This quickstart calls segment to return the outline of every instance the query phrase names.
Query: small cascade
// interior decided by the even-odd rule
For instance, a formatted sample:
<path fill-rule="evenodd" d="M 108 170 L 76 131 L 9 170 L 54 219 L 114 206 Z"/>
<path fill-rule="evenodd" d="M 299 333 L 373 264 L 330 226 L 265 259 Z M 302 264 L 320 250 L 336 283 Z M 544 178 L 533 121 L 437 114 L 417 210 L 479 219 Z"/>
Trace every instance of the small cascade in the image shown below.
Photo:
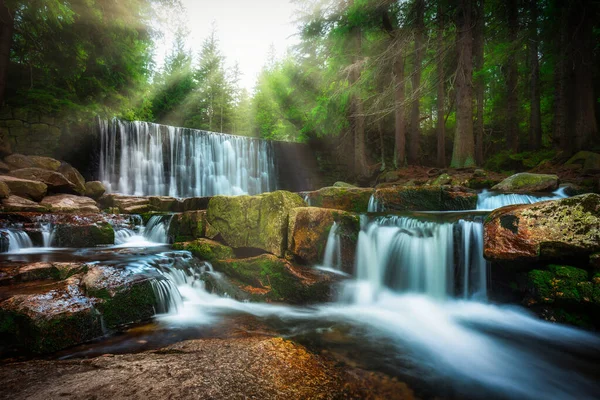
<path fill-rule="evenodd" d="M 482 222 L 461 220 L 453 223 L 426 222 L 407 217 L 388 216 L 366 224 L 359 234 L 356 257 L 356 283 L 350 283 L 351 287 L 345 298 L 358 303 L 370 303 L 385 290 L 422 293 L 430 297 L 442 300 L 451 297 L 460 297 L 468 299 L 485 299 L 487 282 L 487 264 L 483 257 L 483 233 Z"/>
<path fill-rule="evenodd" d="M 167 235 L 169 226 L 173 216 L 171 215 L 158 215 L 150 217 L 150 218 L 147 224 L 144 229 L 143 236 L 148 240 L 152 242 L 159 243 L 167 243 L 168 239 Z"/>
<path fill-rule="evenodd" d="M 538 202 L 550 200 L 556 200 L 568 197 L 565 192 L 565 188 L 560 188 L 549 196 L 547 195 L 520 194 L 512 193 L 507 194 L 503 193 L 497 193 L 483 190 L 478 196 L 477 210 L 494 210 L 494 209 L 510 205 L 523 204 L 532 204 Z"/>
<path fill-rule="evenodd" d="M 99 121 L 101 144 L 99 174 L 108 191 L 131 195 L 167 195 L 175 197 L 193 197 L 221 195 L 255 194 L 277 190 L 272 143 L 257 139 L 191 129 L 173 127 L 138 121 L 130 122 L 114 119 L 110 121 Z"/>
<path fill-rule="evenodd" d="M 53 241 L 54 231 L 52 224 L 48 223 L 41 223 L 40 226 L 41 226 L 41 230 L 43 242 L 43 247 L 46 248 L 50 248 L 52 244 Z"/>
<path fill-rule="evenodd" d="M 23 231 L 14 229 L 1 229 L 1 234 L 5 235 L 8 240 L 8 252 L 18 252 L 22 249 L 31 248 L 33 247 L 33 243 L 31 239 L 27 233 Z"/>
<path fill-rule="evenodd" d="M 374 194 L 370 197 L 368 205 L 368 212 L 379 212 L 383 211 L 381 208 L 379 203 Z"/>
<path fill-rule="evenodd" d="M 150 217 L 145 227 L 142 223 L 140 216 L 133 216 L 139 218 L 139 221 L 135 219 L 133 221 L 134 223 L 133 228 L 129 227 L 115 227 L 115 245 L 125 247 L 146 246 L 151 245 L 164 244 L 168 243 L 168 239 L 167 235 L 172 215 L 155 215 Z"/>
<path fill-rule="evenodd" d="M 340 238 L 338 232 L 338 226 L 336 222 L 334 222 L 329 232 L 328 236 L 322 265 L 316 267 L 322 270 L 346 275 L 341 270 L 342 262 L 341 247 L 341 243 Z"/>

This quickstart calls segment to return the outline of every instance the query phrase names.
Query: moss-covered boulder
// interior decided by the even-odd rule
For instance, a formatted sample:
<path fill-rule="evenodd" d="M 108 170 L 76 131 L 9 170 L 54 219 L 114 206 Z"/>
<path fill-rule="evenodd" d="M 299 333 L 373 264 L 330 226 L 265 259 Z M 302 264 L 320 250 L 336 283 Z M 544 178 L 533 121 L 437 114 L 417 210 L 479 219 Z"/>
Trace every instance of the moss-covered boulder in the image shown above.
<path fill-rule="evenodd" d="M 96 201 L 88 197 L 68 194 L 61 194 L 44 197 L 40 204 L 48 208 L 52 212 L 63 212 L 92 213 L 97 213 L 101 210 L 97 207 Z"/>
<path fill-rule="evenodd" d="M 336 234 L 340 242 L 341 262 L 341 267 L 345 272 L 352 273 L 354 265 L 354 258 L 360 225 L 359 215 L 338 210 L 313 207 L 302 207 L 291 210 L 289 219 L 288 238 L 288 253 L 296 260 L 309 265 L 322 264 L 330 230 L 336 223 Z"/>
<path fill-rule="evenodd" d="M 471 210 L 476 208 L 477 200 L 477 193 L 473 190 L 467 188 L 456 186 L 442 186 L 431 185 L 427 186 L 400 186 L 377 189 L 374 196 L 378 211 L 450 211 Z"/>
<path fill-rule="evenodd" d="M 445 173 L 443 173 L 435 179 L 432 183 L 432 185 L 438 186 L 443 185 L 447 185 L 451 183 L 452 182 L 452 178 L 449 174 Z"/>
<path fill-rule="evenodd" d="M 498 191 L 516 193 L 547 192 L 551 192 L 557 189 L 559 184 L 558 176 L 554 175 L 546 174 L 522 173 L 518 173 L 507 178 L 492 188 L 493 190 Z"/>
<path fill-rule="evenodd" d="M 91 181 L 85 183 L 85 196 L 92 198 L 96 200 L 103 196 L 105 194 L 106 190 L 106 189 L 103 183 L 99 181 Z"/>
<path fill-rule="evenodd" d="M 347 211 L 361 213 L 367 212 L 370 198 L 373 193 L 373 189 L 369 188 L 345 187 L 326 187 L 315 191 L 303 193 L 309 205 L 315 207 L 327 208 Z"/>
<path fill-rule="evenodd" d="M 85 179 L 78 170 L 67 163 L 62 163 L 58 170 L 59 174 L 60 173 L 71 182 L 72 185 L 71 188 L 74 192 L 80 195 L 85 195 L 86 191 Z"/>
<path fill-rule="evenodd" d="M 215 241 L 208 239 L 196 239 L 198 240 L 180 243 L 176 243 L 172 246 L 174 250 L 182 250 L 189 251 L 196 257 L 201 260 L 213 263 L 218 262 L 216 261 L 236 258 L 232 248 Z"/>
<path fill-rule="evenodd" d="M 356 188 L 357 186 L 346 182 L 340 181 L 338 181 L 333 184 L 333 187 L 341 187 L 352 188 Z"/>
<path fill-rule="evenodd" d="M 149 204 L 152 209 L 156 211 L 165 212 L 176 212 L 181 210 L 182 202 L 178 199 L 173 197 L 167 196 L 152 196 L 148 198 Z"/>
<path fill-rule="evenodd" d="M 333 280 L 329 274 L 322 273 L 310 268 L 296 266 L 285 260 L 269 254 L 265 254 L 255 257 L 240 259 L 231 259 L 217 262 L 214 265 L 217 270 L 224 273 L 228 277 L 253 301 L 282 302 L 293 304 L 301 304 L 321 302 L 330 300 Z"/>
<path fill-rule="evenodd" d="M 79 285 L 79 278 L 73 277 L 67 280 L 61 286 L 39 294 L 18 294 L 0 302 L 0 336 L 8 343 L 19 346 L 34 353 L 46 353 L 55 351 L 96 338 L 103 334 L 100 316 L 94 305 L 96 300 L 86 297 L 81 291 Z"/>
<path fill-rule="evenodd" d="M 42 182 L 18 178 L 4 175 L 0 175 L 0 182 L 4 182 L 9 188 L 13 195 L 29 199 L 35 201 L 40 201 L 46 194 L 48 186 Z"/>
<path fill-rule="evenodd" d="M 86 272 L 88 268 L 87 264 L 79 262 L 34 262 L 36 263 L 9 265 L 4 265 L 0 274 L 0 286 L 13 285 L 26 282 L 54 280 L 64 280 L 76 274 Z"/>
<path fill-rule="evenodd" d="M 82 286 L 87 296 L 91 298 L 96 298 L 96 307 L 102 315 L 106 327 L 113 328 L 123 325 L 148 319 L 154 315 L 157 304 L 156 296 L 151 282 L 154 277 L 148 277 L 125 269 L 103 266 L 94 266 L 82 277 Z"/>
<path fill-rule="evenodd" d="M 588 151 L 579 151 L 564 164 L 567 165 L 577 165 L 581 166 L 584 172 L 591 171 L 600 171 L 600 154 Z"/>
<path fill-rule="evenodd" d="M 77 248 L 94 247 L 100 245 L 110 245 L 114 244 L 115 233 L 113 227 L 107 222 L 87 223 L 81 222 L 78 224 L 60 224 L 55 226 L 53 244 L 58 247 L 68 247 Z"/>
<path fill-rule="evenodd" d="M 207 221 L 222 237 L 229 246 L 236 248 L 257 248 L 282 257 L 287 246 L 287 237 L 288 217 L 291 209 L 305 205 L 301 197 L 297 194 L 284 191 L 277 191 L 256 196 L 214 196 L 209 203 L 207 213 Z"/>
<path fill-rule="evenodd" d="M 587 194 L 565 199 L 543 202 L 527 205 L 520 205 L 504 207 L 492 212 L 485 221 L 484 256 L 491 261 L 539 261 L 560 262 L 565 260 L 586 259 L 593 253 L 600 251 L 600 195 L 594 194 Z"/>
<path fill-rule="evenodd" d="M 25 198 L 14 195 L 12 195 L 7 198 L 2 199 L 2 207 L 3 211 L 10 212 L 44 212 L 48 210 L 47 207 L 38 203 Z"/>
<path fill-rule="evenodd" d="M 206 211 L 190 211 L 174 215 L 169 226 L 168 235 L 173 243 L 191 241 L 195 239 L 206 237 L 206 227 L 207 223 L 206 218 Z"/>

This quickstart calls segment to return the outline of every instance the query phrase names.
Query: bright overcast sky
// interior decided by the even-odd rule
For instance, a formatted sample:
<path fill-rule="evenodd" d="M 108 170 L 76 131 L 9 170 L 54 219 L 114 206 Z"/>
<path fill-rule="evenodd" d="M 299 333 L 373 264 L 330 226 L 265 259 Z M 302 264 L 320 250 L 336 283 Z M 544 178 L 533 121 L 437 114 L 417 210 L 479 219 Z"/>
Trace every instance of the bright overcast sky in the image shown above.
<path fill-rule="evenodd" d="M 265 63 L 269 47 L 273 44 L 278 56 L 285 54 L 285 49 L 296 41 L 294 35 L 296 31 L 292 20 L 295 7 L 287 0 L 181 0 L 188 11 L 186 15 L 190 32 L 189 45 L 195 55 L 200 50 L 203 40 L 210 34 L 212 23 L 216 22 L 220 47 L 227 60 L 227 65 L 231 66 L 237 61 L 243 74 L 240 85 L 250 90 L 254 87 L 257 75 Z M 166 50 L 159 48 L 157 54 L 159 64 L 164 59 Z"/>

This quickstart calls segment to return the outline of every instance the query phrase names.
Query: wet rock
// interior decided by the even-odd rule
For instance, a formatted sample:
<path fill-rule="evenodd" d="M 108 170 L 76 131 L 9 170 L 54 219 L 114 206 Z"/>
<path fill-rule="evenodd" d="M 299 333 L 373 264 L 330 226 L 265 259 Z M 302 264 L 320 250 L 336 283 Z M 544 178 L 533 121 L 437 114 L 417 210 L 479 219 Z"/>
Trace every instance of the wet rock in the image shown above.
<path fill-rule="evenodd" d="M 232 248 L 209 239 L 196 239 L 198 240 L 187 242 L 173 244 L 173 250 L 182 250 L 189 251 L 196 257 L 201 260 L 213 263 L 219 260 L 235 259 L 235 255 Z"/>
<path fill-rule="evenodd" d="M 88 223 L 81 222 L 77 225 L 69 224 L 62 224 L 56 225 L 54 233 L 54 244 L 58 247 L 68 247 L 77 248 L 94 247 L 100 245 L 113 245 L 115 236 L 113 228 L 108 222 Z"/>
<path fill-rule="evenodd" d="M 406 186 L 377 189 L 375 193 L 375 199 L 378 204 L 378 208 L 389 211 L 450 211 L 471 210 L 476 208 L 477 200 L 477 193 L 473 190 L 463 187 L 443 186 L 432 186 Z"/>
<path fill-rule="evenodd" d="M 72 184 L 71 189 L 76 193 L 80 195 L 85 195 L 86 191 L 86 183 L 84 178 L 79 171 L 67 163 L 62 163 L 58 171 L 69 180 Z"/>
<path fill-rule="evenodd" d="M 40 201 L 46 194 L 48 186 L 41 182 L 17 178 L 12 176 L 0 175 L 0 182 L 4 182 L 9 188 L 12 195 L 30 199 L 34 201 Z"/>
<path fill-rule="evenodd" d="M 103 196 L 105 194 L 106 190 L 106 189 L 103 183 L 99 181 L 91 181 L 85 183 L 85 195 L 96 200 Z"/>
<path fill-rule="evenodd" d="M 8 338 L 12 343 L 20 346 L 31 352 L 45 353 L 54 351 L 93 339 L 102 335 L 101 325 L 99 316 L 94 307 L 94 300 L 85 297 L 79 288 L 79 280 L 75 276 L 66 280 L 63 287 L 39 294 L 17 295 L 0 302 L 0 334 Z"/>
<path fill-rule="evenodd" d="M 116 208 L 120 213 L 133 214 L 139 214 L 154 211 L 150 205 L 150 201 L 148 197 L 134 196 L 129 196 L 114 194 L 106 194 L 99 199 L 99 202 L 103 208 Z"/>
<path fill-rule="evenodd" d="M 97 298 L 96 307 L 100 312 L 107 327 L 114 328 L 123 325 L 148 319 L 154 315 L 157 304 L 156 296 L 151 282 L 154 278 L 140 274 L 136 274 L 128 270 L 118 268 L 102 266 L 93 266 L 82 279 L 82 286 L 87 296 Z"/>
<path fill-rule="evenodd" d="M 87 271 L 87 264 L 75 262 L 37 262 L 23 265 L 17 265 L 11 268 L 4 266 L 0 275 L 0 285 L 12 285 L 24 282 L 28 282 L 42 280 L 64 280 L 74 275 Z"/>
<path fill-rule="evenodd" d="M 506 192 L 519 193 L 544 192 L 550 192 L 555 191 L 558 187 L 558 176 L 554 175 L 544 174 L 522 173 L 518 173 L 507 178 L 492 188 L 493 190 Z"/>
<path fill-rule="evenodd" d="M 20 154 L 12 154 L 4 158 L 4 162 L 10 166 L 12 170 L 16 169 L 31 168 L 39 168 L 51 171 L 58 171 L 61 165 L 61 162 L 52 158 L 48 157 L 38 156 L 28 156 Z"/>
<path fill-rule="evenodd" d="M 315 207 L 328 208 L 342 210 L 352 212 L 363 213 L 367 211 L 370 198 L 373 193 L 373 189 L 369 188 L 335 187 L 327 187 L 314 191 L 305 193 L 309 205 Z"/>
<path fill-rule="evenodd" d="M 331 300 L 333 279 L 330 274 L 322 273 L 311 268 L 296 266 L 285 260 L 269 254 L 264 254 L 259 256 L 242 259 L 232 259 L 215 261 L 213 265 L 218 271 L 222 272 L 231 279 L 233 283 L 238 285 L 240 289 L 247 293 L 250 299 L 254 301 L 281 302 L 293 304 L 301 304 L 322 302 Z"/>
<path fill-rule="evenodd" d="M 207 212 L 207 220 L 213 228 L 217 230 L 229 246 L 236 248 L 243 248 L 248 247 L 260 249 L 282 257 L 286 248 L 288 220 L 290 210 L 305 204 L 298 194 L 282 191 L 277 191 L 256 196 L 215 196 L 210 200 Z"/>
<path fill-rule="evenodd" d="M 165 212 L 175 212 L 179 211 L 182 207 L 182 203 L 180 200 L 173 197 L 165 196 L 153 196 L 148 198 L 149 204 L 152 209 L 156 211 Z"/>
<path fill-rule="evenodd" d="M 584 173 L 594 171 L 600 171 L 600 154 L 588 151 L 579 151 L 564 164 L 567 165 L 578 165 L 582 167 Z"/>
<path fill-rule="evenodd" d="M 342 260 L 342 268 L 345 272 L 352 273 L 354 266 L 354 258 L 360 225 L 359 217 L 355 214 L 337 210 L 313 207 L 302 207 L 291 210 L 289 219 L 288 238 L 288 251 L 295 258 L 309 265 L 316 265 L 322 263 L 329 233 L 334 223 L 337 223 L 337 233 L 339 237 Z"/>
<path fill-rule="evenodd" d="M 9 188 L 6 184 L 5 182 L 1 182 L 0 180 L 0 199 L 8 198 L 9 197 L 11 193 Z"/>
<path fill-rule="evenodd" d="M 180 211 L 188 211 L 205 210 L 208 208 L 208 204 L 211 198 L 212 197 L 193 197 L 189 198 L 183 199 Z"/>
<path fill-rule="evenodd" d="M 564 260 L 573 260 L 577 258 L 586 259 L 593 253 L 600 251 L 600 195 L 594 194 L 588 194 L 554 201 L 549 201 L 532 204 L 503 207 L 491 213 L 485 222 L 485 232 L 484 255 L 489 261 L 536 261 L 541 260 L 553 262 L 560 262 Z"/>
<path fill-rule="evenodd" d="M 61 194 L 59 195 L 47 196 L 42 200 L 40 204 L 47 207 L 52 212 L 74 212 L 83 213 L 92 212 L 96 213 L 100 211 L 94 200 L 88 197 L 71 195 L 69 194 Z"/>
<path fill-rule="evenodd" d="M 341 181 L 338 181 L 333 184 L 333 187 L 342 187 L 351 188 L 355 188 L 358 186 Z"/>
<path fill-rule="evenodd" d="M 183 242 L 205 237 L 206 231 L 206 211 L 190 211 L 174 215 L 169 226 L 168 235 L 172 242 Z"/>
<path fill-rule="evenodd" d="M 44 212 L 48 210 L 46 206 L 40 204 L 30 200 L 14 195 L 12 195 L 7 198 L 2 200 L 2 207 L 4 211 L 11 212 Z"/>
<path fill-rule="evenodd" d="M 56 192 L 74 192 L 76 186 L 68 180 L 65 176 L 60 173 L 39 168 L 25 168 L 11 171 L 9 175 L 17 178 L 41 182 L 47 185 L 49 190 Z"/>

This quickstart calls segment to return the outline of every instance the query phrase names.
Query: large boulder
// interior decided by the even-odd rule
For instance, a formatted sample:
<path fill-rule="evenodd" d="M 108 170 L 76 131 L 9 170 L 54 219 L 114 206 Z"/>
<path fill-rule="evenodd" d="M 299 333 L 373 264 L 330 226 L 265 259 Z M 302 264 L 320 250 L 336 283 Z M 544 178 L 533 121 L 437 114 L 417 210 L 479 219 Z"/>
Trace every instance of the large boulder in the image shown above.
<path fill-rule="evenodd" d="M 485 221 L 485 231 L 484 256 L 491 261 L 542 261 L 558 262 L 580 258 L 585 259 L 593 253 L 600 251 L 600 195 L 594 194 L 587 194 L 570 198 L 527 205 L 520 205 L 504 207 L 492 212 Z"/>
<path fill-rule="evenodd" d="M 564 164 L 567 165 L 580 165 L 584 171 L 592 171 L 596 172 L 600 171 L 600 154 L 588 151 L 579 151 Z"/>
<path fill-rule="evenodd" d="M 168 236 L 173 243 L 183 242 L 205 237 L 207 221 L 206 220 L 206 211 L 190 211 L 174 215 L 169 225 Z"/>
<path fill-rule="evenodd" d="M 79 262 L 36 262 L 28 264 L 17 264 L 13 266 L 4 264 L 0 277 L 0 286 L 9 285 L 15 285 L 20 283 L 36 281 L 61 280 L 67 279 L 76 274 L 86 272 L 88 268 L 87 264 Z"/>
<path fill-rule="evenodd" d="M 296 259 L 304 263 L 311 265 L 321 264 L 324 260 L 324 256 L 329 234 L 335 222 L 336 226 L 336 235 L 340 242 L 341 263 L 340 267 L 346 272 L 351 273 L 354 266 L 354 258 L 360 225 L 359 216 L 352 213 L 331 209 L 312 207 L 302 207 L 292 209 L 289 216 L 288 239 L 288 252 Z"/>
<path fill-rule="evenodd" d="M 256 248 L 283 257 L 287 243 L 288 216 L 291 209 L 306 205 L 298 194 L 282 191 L 277 191 L 254 196 L 214 196 L 209 203 L 207 213 L 207 220 L 210 225 L 219 232 L 225 242 L 230 246 L 236 248 Z"/>
<path fill-rule="evenodd" d="M 69 194 L 61 194 L 59 195 L 54 195 L 45 197 L 40 204 L 47 207 L 52 212 L 71 212 L 86 213 L 91 212 L 96 213 L 100 211 L 94 200 L 88 197 L 71 195 Z"/>
<path fill-rule="evenodd" d="M 71 187 L 74 192 L 80 195 L 85 195 L 86 191 L 85 179 L 84 178 L 79 171 L 67 163 L 62 163 L 58 170 L 58 172 L 68 179 L 72 183 Z"/>
<path fill-rule="evenodd" d="M 14 195 L 12 195 L 7 198 L 2 199 L 2 209 L 7 212 L 44 212 L 48 210 L 46 206 L 40 204 L 25 198 Z"/>
<path fill-rule="evenodd" d="M 82 279 L 82 286 L 87 296 L 98 299 L 95 307 L 101 312 L 104 322 L 108 328 L 114 328 L 123 325 L 148 319 L 154 315 L 157 304 L 156 296 L 152 284 L 154 277 L 136 273 L 126 269 L 104 266 L 93 266 Z"/>
<path fill-rule="evenodd" d="M 374 207 L 379 211 L 452 211 L 471 210 L 476 208 L 477 200 L 477 193 L 473 190 L 458 186 L 432 186 L 411 186 L 389 187 L 377 189 L 374 195 Z"/>
<path fill-rule="evenodd" d="M 21 197 L 27 198 L 36 201 L 40 201 L 46 194 L 48 188 L 46 184 L 41 182 L 17 178 L 12 176 L 0 175 L 0 182 L 4 182 L 9 188 L 12 194 Z"/>
<path fill-rule="evenodd" d="M 246 293 L 251 301 L 284 302 L 292 304 L 300 304 L 322 302 L 331 300 L 331 288 L 333 281 L 330 275 L 309 268 L 296 266 L 285 260 L 269 254 L 264 254 L 259 256 L 242 259 L 232 259 L 222 260 L 214 263 L 215 268 L 230 278 L 242 291 Z"/>
<path fill-rule="evenodd" d="M 61 165 L 61 162 L 52 158 L 48 157 L 38 156 L 29 156 L 21 154 L 12 154 L 5 157 L 4 162 L 9 165 L 12 169 L 35 168 L 39 168 L 51 171 L 58 171 Z"/>
<path fill-rule="evenodd" d="M 106 189 L 103 183 L 99 181 L 91 181 L 85 183 L 85 194 L 86 196 L 97 200 L 98 199 L 104 195 L 106 191 Z"/>
<path fill-rule="evenodd" d="M 558 176 L 554 175 L 546 174 L 522 173 L 518 173 L 507 178 L 498 184 L 492 187 L 492 190 L 505 192 L 518 193 L 545 192 L 550 192 L 554 191 L 558 188 L 559 184 Z"/>
<path fill-rule="evenodd" d="M 201 260 L 216 263 L 216 262 L 235 258 L 235 255 L 233 249 L 218 242 L 208 239 L 198 239 L 193 241 L 180 243 L 176 243 L 172 246 L 174 250 L 182 250 L 189 251 L 196 257 Z"/>
<path fill-rule="evenodd" d="M 58 247 L 66 247 L 79 248 L 92 247 L 100 245 L 110 245 L 114 244 L 115 235 L 114 230 L 111 224 L 107 222 L 88 223 L 83 221 L 78 224 L 59 224 L 55 226 L 53 244 Z"/>
<path fill-rule="evenodd" d="M 37 294 L 18 294 L 0 302 L 0 335 L 12 342 L 32 352 L 41 353 L 51 352 L 96 338 L 103 334 L 100 316 L 94 306 L 95 300 L 87 297 L 82 293 L 79 287 L 79 278 L 74 276 L 55 288 Z"/>
<path fill-rule="evenodd" d="M 56 192 L 75 192 L 76 186 L 63 175 L 61 173 L 39 168 L 35 168 L 25 168 L 11 171 L 9 175 L 17 178 L 41 182 L 47 185 L 49 190 Z"/>
<path fill-rule="evenodd" d="M 326 187 L 315 191 L 303 193 L 308 204 L 315 207 L 328 208 L 360 213 L 367 212 L 370 198 L 373 193 L 373 189 L 369 188 L 345 187 Z"/>

